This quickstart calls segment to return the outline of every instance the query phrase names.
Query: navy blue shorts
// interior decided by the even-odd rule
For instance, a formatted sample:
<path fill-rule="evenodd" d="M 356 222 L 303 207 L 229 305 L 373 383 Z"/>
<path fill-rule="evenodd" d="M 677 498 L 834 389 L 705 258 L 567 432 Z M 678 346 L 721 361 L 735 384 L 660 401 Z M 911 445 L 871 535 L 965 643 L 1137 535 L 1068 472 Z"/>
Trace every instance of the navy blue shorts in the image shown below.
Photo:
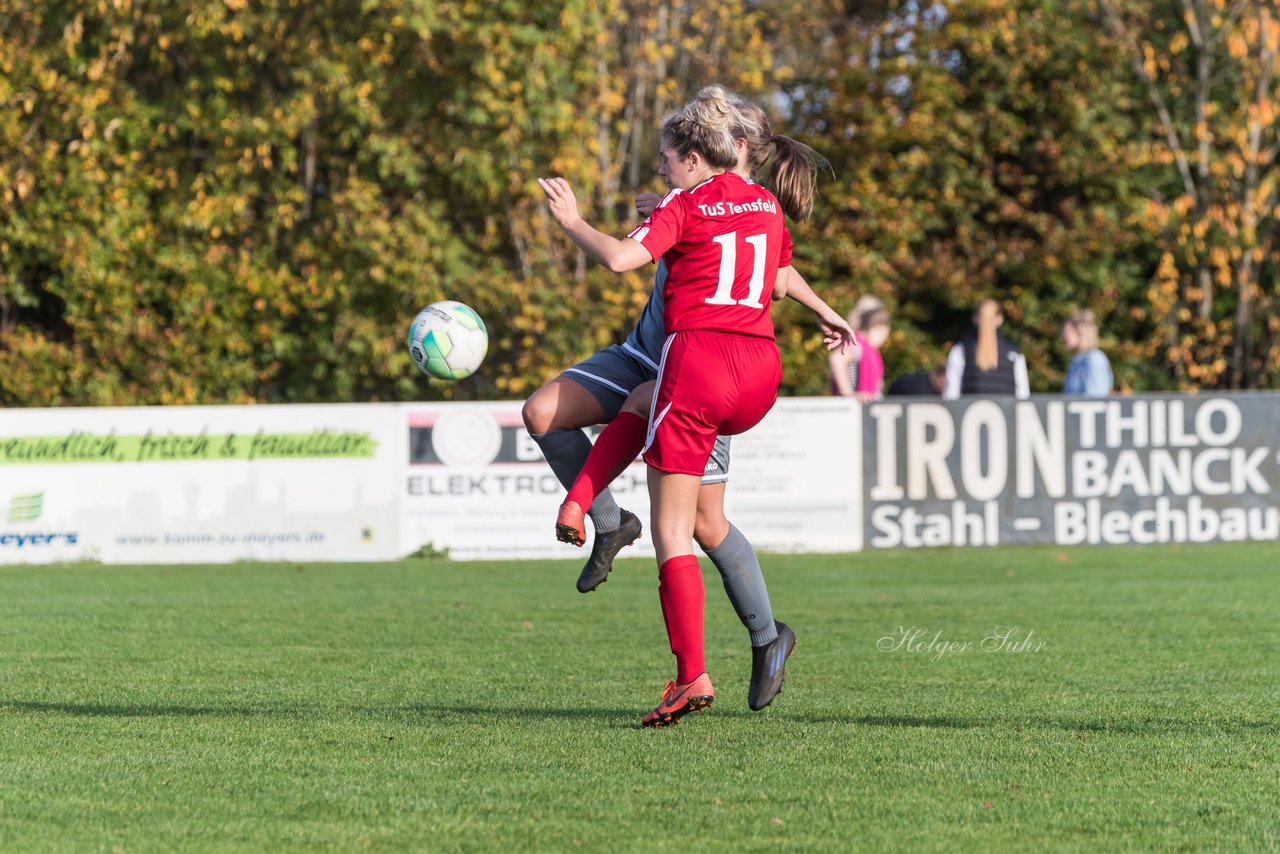
<path fill-rule="evenodd" d="M 602 406 L 605 422 L 611 421 L 617 416 L 626 397 L 639 385 L 657 378 L 656 366 L 651 367 L 620 345 L 614 345 L 600 351 L 565 370 L 562 375 L 574 381 L 589 391 Z"/>
<path fill-rule="evenodd" d="M 656 365 L 650 365 L 621 345 L 613 345 L 566 369 L 561 375 L 572 380 L 590 392 L 602 406 L 605 422 L 613 420 L 619 412 L 626 398 L 637 386 L 657 378 Z M 727 481 L 730 458 L 730 437 L 718 435 L 701 482 L 705 484 L 723 483 Z"/>

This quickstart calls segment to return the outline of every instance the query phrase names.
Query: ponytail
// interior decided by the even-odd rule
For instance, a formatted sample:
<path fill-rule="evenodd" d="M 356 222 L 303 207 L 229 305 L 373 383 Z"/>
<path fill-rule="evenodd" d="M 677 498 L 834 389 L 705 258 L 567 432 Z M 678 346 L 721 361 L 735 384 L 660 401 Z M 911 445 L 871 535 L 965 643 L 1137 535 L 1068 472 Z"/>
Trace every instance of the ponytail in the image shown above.
<path fill-rule="evenodd" d="M 753 176 L 768 163 L 769 170 L 763 181 L 774 193 L 787 216 L 798 222 L 807 221 L 811 215 L 816 195 L 817 175 L 821 159 L 812 148 L 789 137 L 774 134 L 766 113 L 757 105 L 727 91 L 720 85 L 704 87 L 679 113 L 667 118 L 662 127 L 662 145 L 674 149 L 682 158 L 696 150 L 711 166 L 732 170 L 738 165 L 736 140 L 743 139 L 747 145 L 746 164 Z"/>
<path fill-rule="evenodd" d="M 1001 310 L 996 300 L 988 299 L 981 302 L 976 312 L 975 322 L 978 330 L 974 363 L 980 371 L 991 371 L 997 367 L 998 359 L 997 327 L 1002 316 Z"/>
<path fill-rule="evenodd" d="M 772 164 L 764 181 L 774 193 L 787 216 L 798 222 L 807 220 L 811 215 L 815 196 L 819 157 L 813 149 L 789 137 L 774 134 L 766 113 L 758 105 L 737 96 L 729 95 L 728 99 L 739 115 L 733 136 L 745 140 L 747 145 L 747 166 L 754 177 L 772 159 Z"/>
<path fill-rule="evenodd" d="M 788 216 L 796 222 L 807 221 L 812 213 L 816 192 L 819 157 L 812 148 L 787 136 L 775 135 L 772 139 L 775 154 L 771 164 L 767 181 Z"/>

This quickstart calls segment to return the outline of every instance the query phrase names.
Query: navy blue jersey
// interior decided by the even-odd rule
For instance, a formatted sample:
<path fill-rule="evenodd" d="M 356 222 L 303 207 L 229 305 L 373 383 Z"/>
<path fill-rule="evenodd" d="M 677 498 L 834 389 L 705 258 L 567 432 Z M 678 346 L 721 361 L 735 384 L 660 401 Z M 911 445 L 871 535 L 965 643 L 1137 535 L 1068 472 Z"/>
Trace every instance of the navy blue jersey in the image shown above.
<path fill-rule="evenodd" d="M 653 287 L 638 322 L 627 338 L 622 346 L 630 354 L 646 363 L 656 375 L 666 335 L 664 323 L 664 309 L 663 290 L 668 270 L 663 260 L 659 259 Z"/>

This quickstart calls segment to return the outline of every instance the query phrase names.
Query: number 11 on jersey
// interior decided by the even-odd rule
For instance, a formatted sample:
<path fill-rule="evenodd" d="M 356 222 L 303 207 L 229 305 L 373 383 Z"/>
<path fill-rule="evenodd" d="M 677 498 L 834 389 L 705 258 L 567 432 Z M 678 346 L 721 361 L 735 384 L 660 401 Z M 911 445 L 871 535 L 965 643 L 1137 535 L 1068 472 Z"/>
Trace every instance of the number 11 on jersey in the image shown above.
<path fill-rule="evenodd" d="M 734 300 L 731 295 L 736 269 L 736 258 L 738 242 L 737 232 L 730 232 L 712 238 L 713 242 L 720 245 L 722 252 L 716 292 L 704 302 L 713 305 L 741 305 L 759 310 L 765 306 L 759 301 L 765 286 L 766 248 L 767 234 L 758 234 L 747 237 L 742 241 L 751 247 L 753 252 L 753 269 L 748 285 L 748 293 L 745 298 Z"/>

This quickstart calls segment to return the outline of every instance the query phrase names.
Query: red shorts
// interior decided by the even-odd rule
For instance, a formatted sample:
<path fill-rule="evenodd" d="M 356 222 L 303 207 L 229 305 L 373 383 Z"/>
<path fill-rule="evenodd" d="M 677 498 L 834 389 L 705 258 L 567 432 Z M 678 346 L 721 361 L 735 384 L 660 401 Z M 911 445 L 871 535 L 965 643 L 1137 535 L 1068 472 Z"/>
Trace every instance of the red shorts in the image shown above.
<path fill-rule="evenodd" d="M 643 457 L 646 463 L 662 471 L 702 476 L 717 435 L 741 434 L 759 422 L 774 404 L 782 374 L 779 351 L 773 339 L 713 331 L 684 331 L 670 335 L 664 349 Z"/>

